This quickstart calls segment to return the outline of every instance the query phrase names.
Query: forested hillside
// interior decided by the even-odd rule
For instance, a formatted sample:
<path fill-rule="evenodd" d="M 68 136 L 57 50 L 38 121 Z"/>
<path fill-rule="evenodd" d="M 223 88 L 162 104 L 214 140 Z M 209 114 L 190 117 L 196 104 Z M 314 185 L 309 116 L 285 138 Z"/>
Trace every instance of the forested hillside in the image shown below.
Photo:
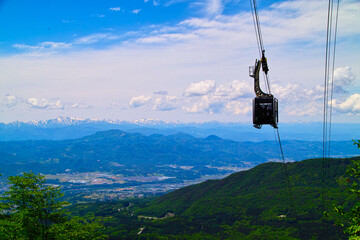
<path fill-rule="evenodd" d="M 250 170 L 236 173 L 222 180 L 212 180 L 177 190 L 151 201 L 147 200 L 126 201 L 114 203 L 100 203 L 72 206 L 72 211 L 78 214 L 98 216 L 106 223 L 108 233 L 112 239 L 275 239 L 304 239 L 347 239 L 340 228 L 333 224 L 338 217 L 333 210 L 333 205 L 342 205 L 346 208 L 356 200 L 346 189 L 346 179 L 345 174 L 347 166 L 354 160 L 360 160 L 360 156 L 355 158 L 337 159 L 313 159 L 285 164 L 289 178 L 285 178 L 284 163 L 264 163 Z M 323 210 L 330 212 L 328 218 L 323 218 Z M 323 179 L 326 183 L 324 188 Z M 323 177 L 326 172 L 326 178 Z"/>

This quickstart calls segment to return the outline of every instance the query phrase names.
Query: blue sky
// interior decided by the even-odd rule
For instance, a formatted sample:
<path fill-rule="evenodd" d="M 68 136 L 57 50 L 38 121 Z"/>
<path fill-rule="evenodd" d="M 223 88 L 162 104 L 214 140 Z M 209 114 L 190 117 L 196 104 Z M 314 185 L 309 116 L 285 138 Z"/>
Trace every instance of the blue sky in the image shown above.
<path fill-rule="evenodd" d="M 251 100 L 254 96 L 252 82 L 248 75 L 248 66 L 253 65 L 258 53 L 250 9 L 249 0 L 200 0 L 196 1 L 176 0 L 133 0 L 129 1 L 109 0 L 74 1 L 66 0 L 44 0 L 34 1 L 6 0 L 0 2 L 0 122 L 50 119 L 59 116 L 68 116 L 84 118 L 131 120 L 142 118 L 153 118 L 162 120 L 251 122 Z M 272 93 L 280 100 L 280 121 L 286 122 L 299 121 L 322 121 L 322 92 L 325 52 L 327 1 L 311 1 L 303 0 L 279 1 L 257 0 L 266 51 L 269 62 Z M 352 0 L 340 1 L 339 26 L 335 73 L 334 116 L 333 120 L 339 122 L 360 122 L 360 65 L 357 60 L 360 53 L 360 29 L 353 26 L 359 26 L 360 2 Z"/>

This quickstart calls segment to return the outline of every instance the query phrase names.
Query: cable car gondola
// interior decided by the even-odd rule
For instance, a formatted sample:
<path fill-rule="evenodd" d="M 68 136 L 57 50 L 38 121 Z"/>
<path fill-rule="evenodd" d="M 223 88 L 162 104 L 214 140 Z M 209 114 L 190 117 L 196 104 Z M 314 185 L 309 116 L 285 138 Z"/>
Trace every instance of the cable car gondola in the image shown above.
<path fill-rule="evenodd" d="M 262 125 L 266 124 L 270 125 L 275 128 L 278 128 L 278 100 L 270 93 L 265 93 L 261 90 L 260 85 L 259 78 L 259 74 L 261 66 L 266 75 L 268 71 L 267 61 L 265 57 L 265 49 L 262 52 L 262 59 L 256 61 L 254 66 L 249 67 L 249 73 L 250 77 L 254 78 L 254 89 L 256 96 L 253 100 L 253 121 L 254 127 L 260 129 Z"/>

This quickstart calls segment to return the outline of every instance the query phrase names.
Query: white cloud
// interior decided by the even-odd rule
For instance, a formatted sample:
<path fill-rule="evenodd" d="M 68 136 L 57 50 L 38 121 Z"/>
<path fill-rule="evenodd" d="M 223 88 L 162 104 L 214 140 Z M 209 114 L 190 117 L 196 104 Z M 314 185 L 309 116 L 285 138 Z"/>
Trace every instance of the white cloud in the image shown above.
<path fill-rule="evenodd" d="M 133 108 L 135 108 L 145 105 L 145 104 L 150 102 L 151 98 L 151 96 L 146 96 L 142 95 L 140 96 L 134 97 L 129 101 L 129 105 Z"/>
<path fill-rule="evenodd" d="M 4 99 L 3 98 L 2 106 L 4 106 L 6 108 L 10 109 L 16 106 L 18 102 L 17 97 L 13 95 L 8 95 L 10 94 L 6 95 Z"/>
<path fill-rule="evenodd" d="M 170 33 L 168 34 L 163 34 L 151 36 L 147 36 L 142 38 L 137 39 L 136 42 L 146 44 L 154 44 L 165 43 L 178 42 L 182 42 L 192 40 L 197 38 L 197 36 L 193 34 L 179 33 Z"/>
<path fill-rule="evenodd" d="M 159 97 L 154 99 L 153 102 L 153 110 L 164 111 L 168 111 L 173 110 L 177 108 L 176 104 L 177 98 L 176 96 L 167 96 L 163 97 Z"/>
<path fill-rule="evenodd" d="M 28 98 L 27 101 L 26 101 L 29 107 L 37 109 L 63 109 L 64 107 L 62 101 L 57 99 L 50 101 L 44 98 Z"/>
<path fill-rule="evenodd" d="M 37 45 L 18 44 L 14 44 L 13 47 L 20 49 L 27 50 L 29 50 L 41 52 L 59 50 L 70 48 L 75 46 L 73 45 L 92 44 L 97 43 L 97 42 L 105 40 L 114 40 L 118 39 L 118 36 L 116 36 L 106 33 L 96 33 L 98 34 L 93 34 L 79 38 L 72 42 L 73 43 L 55 42 L 51 42 L 49 41 L 43 42 Z"/>
<path fill-rule="evenodd" d="M 251 109 L 251 103 L 250 98 L 254 96 L 252 87 L 249 82 L 236 80 L 228 82 L 217 87 L 214 80 L 206 80 L 196 83 L 192 83 L 189 87 L 185 89 L 184 96 L 188 97 L 187 101 L 190 106 L 184 106 L 183 109 L 185 112 L 192 113 L 205 113 L 212 114 L 226 112 L 234 114 L 247 114 Z M 198 96 L 202 96 L 199 100 Z M 190 103 L 194 101 L 196 103 Z"/>
<path fill-rule="evenodd" d="M 323 107 L 322 103 L 311 101 L 309 102 L 303 102 L 300 104 L 296 106 L 292 105 L 285 106 L 284 112 L 287 114 L 291 116 L 301 117 L 308 116 L 315 116 L 322 113 Z"/>
<path fill-rule="evenodd" d="M 355 74 L 354 74 L 349 66 L 345 66 L 347 67 L 340 67 L 334 70 L 334 93 L 347 93 L 348 91 L 344 89 L 349 86 L 354 82 L 355 82 L 356 78 Z"/>
<path fill-rule="evenodd" d="M 250 83 L 249 81 L 241 81 L 236 80 L 229 82 L 216 88 L 215 93 L 215 95 L 220 96 L 231 99 L 246 98 L 253 97 L 254 93 L 253 87 Z"/>
<path fill-rule="evenodd" d="M 207 13 L 211 15 L 218 15 L 222 13 L 223 9 L 222 1 L 220 0 L 207 0 L 206 9 Z"/>
<path fill-rule="evenodd" d="M 271 90 L 273 95 L 281 101 L 283 102 L 290 103 L 302 103 L 304 100 L 309 101 L 313 101 L 322 100 L 323 96 L 323 87 L 319 85 L 316 86 L 310 89 L 306 88 L 302 85 L 298 83 L 288 83 L 287 85 L 275 83 L 271 85 Z"/>
<path fill-rule="evenodd" d="M 114 36 L 110 34 L 104 33 L 100 33 L 96 34 L 92 34 L 78 39 L 73 43 L 78 44 L 92 44 L 100 41 L 101 40 L 114 40 L 118 38 L 119 37 Z"/>
<path fill-rule="evenodd" d="M 138 13 L 142 10 L 140 9 L 135 9 L 131 11 L 131 12 L 135 14 L 140 14 Z"/>
<path fill-rule="evenodd" d="M 47 99 L 43 98 L 29 98 L 28 97 L 27 102 L 30 106 L 30 107 L 35 108 L 47 108 L 49 105 L 49 103 Z"/>
<path fill-rule="evenodd" d="M 219 113 L 223 112 L 225 103 L 224 104 L 224 99 L 220 98 L 222 97 L 207 95 L 203 95 L 200 100 L 193 104 L 189 107 L 183 107 L 183 111 L 184 110 L 189 113 L 207 113 L 211 115 L 215 113 Z"/>
<path fill-rule="evenodd" d="M 225 106 L 225 109 L 226 111 L 237 115 L 240 114 L 244 115 L 249 113 L 252 112 L 252 104 L 251 99 L 243 99 L 242 101 L 238 100 L 236 101 L 232 101 L 228 102 Z"/>
<path fill-rule="evenodd" d="M 164 96 L 156 97 L 141 95 L 142 96 L 133 97 L 129 102 L 130 107 L 132 108 L 136 108 L 141 106 L 145 106 L 151 107 L 152 110 L 161 111 L 170 111 L 176 109 L 177 109 L 177 97 L 175 96 Z"/>
<path fill-rule="evenodd" d="M 93 107 L 82 103 L 73 103 L 69 106 L 72 108 L 77 109 L 88 109 Z"/>
<path fill-rule="evenodd" d="M 19 44 L 15 44 L 12 46 L 19 49 L 36 50 L 50 50 L 68 48 L 72 46 L 72 45 L 67 43 L 61 42 L 51 42 L 47 41 L 34 46 L 33 45 Z"/>
<path fill-rule="evenodd" d="M 114 11 L 117 12 L 121 10 L 121 8 L 119 7 L 112 7 L 114 8 L 109 8 L 110 11 Z"/>
<path fill-rule="evenodd" d="M 197 83 L 191 83 L 189 87 L 184 90 L 184 95 L 187 96 L 200 96 L 208 94 L 215 91 L 215 81 L 213 80 L 204 80 L 206 81 L 201 81 Z"/>
<path fill-rule="evenodd" d="M 338 103 L 337 99 L 333 100 L 333 108 L 337 111 L 341 113 L 354 114 L 360 114 L 360 94 L 357 94 L 357 93 L 350 96 L 344 101 L 342 103 Z"/>
<path fill-rule="evenodd" d="M 44 42 L 39 45 L 43 48 L 57 49 L 62 48 L 67 48 L 71 46 L 71 44 L 69 44 L 61 42 Z"/>
<path fill-rule="evenodd" d="M 28 98 L 18 97 L 13 95 L 7 94 L 9 95 L 6 95 L 2 102 L 0 106 L 3 108 L 12 109 L 16 107 L 20 107 L 20 109 L 27 109 L 23 107 L 27 107 L 31 109 L 53 109 L 51 110 L 57 109 L 61 110 L 66 108 L 71 109 L 88 109 L 92 108 L 92 106 L 82 103 L 70 103 L 72 102 L 65 103 L 64 104 L 62 100 L 55 98 L 49 100 L 46 98 L 42 98 L 32 97 Z"/>

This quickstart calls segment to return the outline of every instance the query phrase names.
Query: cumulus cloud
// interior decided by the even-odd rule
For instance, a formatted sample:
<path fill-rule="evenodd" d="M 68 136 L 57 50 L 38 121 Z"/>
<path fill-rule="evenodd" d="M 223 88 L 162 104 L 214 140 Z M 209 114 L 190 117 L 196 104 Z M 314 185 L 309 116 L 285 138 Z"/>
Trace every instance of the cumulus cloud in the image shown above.
<path fill-rule="evenodd" d="M 226 84 L 218 86 L 215 91 L 215 95 L 220 96 L 226 97 L 230 99 L 247 98 L 251 97 L 255 94 L 252 93 L 254 92 L 253 87 L 250 83 L 249 81 L 243 81 L 235 80 Z"/>
<path fill-rule="evenodd" d="M 240 114 L 244 115 L 249 113 L 252 112 L 252 104 L 251 99 L 243 99 L 242 101 L 236 100 L 238 101 L 230 101 L 225 105 L 225 109 L 226 111 L 237 115 Z"/>
<path fill-rule="evenodd" d="M 212 114 L 225 112 L 238 115 L 239 114 L 245 115 L 250 113 L 252 108 L 252 100 L 255 96 L 252 83 L 248 81 L 243 81 L 235 80 L 216 86 L 215 80 L 207 80 L 196 83 L 192 83 L 188 88 L 186 88 L 183 95 L 186 97 L 186 103 L 183 103 L 183 111 L 190 113 L 207 113 Z M 290 83 L 285 85 L 276 83 L 272 84 L 272 94 L 279 99 L 279 103 L 284 113 L 294 116 L 314 116 L 322 111 L 323 91 L 323 87 L 319 85 L 312 88 L 306 88 L 300 84 L 296 84 Z"/>
<path fill-rule="evenodd" d="M 135 97 L 134 97 L 129 101 L 129 105 L 133 108 L 135 108 L 145 105 L 145 104 L 150 102 L 151 100 L 151 96 L 148 96 L 143 95 Z"/>
<path fill-rule="evenodd" d="M 316 86 L 310 89 L 305 88 L 303 85 L 296 83 L 290 83 L 285 85 L 276 83 L 274 83 L 271 87 L 272 93 L 275 97 L 279 99 L 280 101 L 288 103 L 301 103 L 305 99 L 312 101 L 322 100 L 323 96 L 323 87 L 319 85 Z"/>
<path fill-rule="evenodd" d="M 37 109 L 63 109 L 64 107 L 62 101 L 57 99 L 53 100 L 50 101 L 44 98 L 28 98 L 26 101 L 29 107 Z"/>
<path fill-rule="evenodd" d="M 176 105 L 177 97 L 175 96 L 166 96 L 162 97 L 159 97 L 154 99 L 153 102 L 153 110 L 164 111 L 168 111 L 173 110 L 177 108 Z"/>
<path fill-rule="evenodd" d="M 215 88 L 215 81 L 213 80 L 204 80 L 206 81 L 201 81 L 197 83 L 191 83 L 191 85 L 187 88 L 184 91 L 184 95 L 187 96 L 200 96 L 208 94 L 214 92 Z"/>
<path fill-rule="evenodd" d="M 334 99 L 332 103 L 335 110 L 341 113 L 354 114 L 360 114 L 360 94 L 357 94 L 357 93 L 350 96 L 344 101 L 340 103 L 335 99 Z"/>
<path fill-rule="evenodd" d="M 348 66 L 344 67 L 340 67 L 334 70 L 334 93 L 348 93 L 348 92 L 345 88 L 351 85 L 356 79 L 356 75 L 352 72 L 350 67 Z"/>
<path fill-rule="evenodd" d="M 143 106 L 147 106 L 151 108 L 152 110 L 161 111 L 170 111 L 176 109 L 177 109 L 177 99 L 179 99 L 175 96 L 150 96 L 140 95 L 142 96 L 133 97 L 129 102 L 129 104 L 131 108 L 135 108 Z"/>
<path fill-rule="evenodd" d="M 220 97 L 219 96 L 203 95 L 200 100 L 188 107 L 183 107 L 183 111 L 184 110 L 189 113 L 203 113 L 205 112 L 211 114 L 217 113 L 221 113 L 223 111 L 224 107 L 224 100 Z"/>
<path fill-rule="evenodd" d="M 3 108 L 10 109 L 14 108 L 18 103 L 18 101 L 17 97 L 13 95 L 7 94 L 3 100 L 1 105 L 2 105 Z"/>
<path fill-rule="evenodd" d="M 39 110 L 43 109 L 52 110 L 59 109 L 61 110 L 66 108 L 79 109 L 89 109 L 93 106 L 82 103 L 72 102 L 66 102 L 64 103 L 61 99 L 55 98 L 50 99 L 44 98 L 32 97 L 28 98 L 18 97 L 13 95 L 7 94 L 1 103 L 0 106 L 3 109 L 12 109 L 16 107 L 20 107 L 20 109 L 27 109 L 23 107 L 26 107 L 32 109 L 39 109 Z"/>
<path fill-rule="evenodd" d="M 190 113 L 203 113 L 205 112 L 211 114 L 226 112 L 236 114 L 246 114 L 250 111 L 251 107 L 251 102 L 250 100 L 253 96 L 253 89 L 251 85 L 248 81 L 242 81 L 236 80 L 232 81 L 222 84 L 217 87 L 214 80 L 207 80 L 196 83 L 191 83 L 189 87 L 185 89 L 183 95 L 187 97 L 188 106 L 182 108 L 184 111 Z"/>
<path fill-rule="evenodd" d="M 323 107 L 322 103 L 310 101 L 311 102 L 303 105 L 300 105 L 302 104 L 296 106 L 292 105 L 286 106 L 284 110 L 284 112 L 291 116 L 303 117 L 306 116 L 314 116 L 320 114 L 318 113 L 322 113 Z"/>
<path fill-rule="evenodd" d="M 49 105 L 49 103 L 47 99 L 43 98 L 29 98 L 27 99 L 27 103 L 28 103 L 30 107 L 35 108 L 47 108 Z"/>

